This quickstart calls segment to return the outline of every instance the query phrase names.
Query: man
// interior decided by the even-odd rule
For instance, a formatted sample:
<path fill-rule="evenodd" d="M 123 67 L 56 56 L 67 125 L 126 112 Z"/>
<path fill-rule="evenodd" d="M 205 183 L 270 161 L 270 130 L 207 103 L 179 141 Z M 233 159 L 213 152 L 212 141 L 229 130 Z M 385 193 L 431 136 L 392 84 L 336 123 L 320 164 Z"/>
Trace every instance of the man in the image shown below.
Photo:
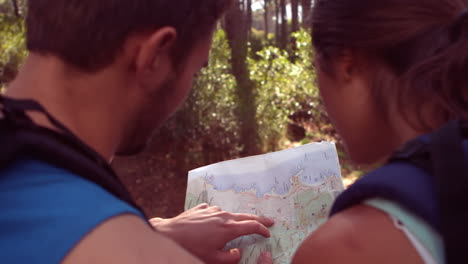
<path fill-rule="evenodd" d="M 16 79 L 10 85 L 5 95 L 9 100 L 31 99 L 41 104 L 57 121 L 52 122 L 42 115 L 28 112 L 28 116 L 37 125 L 56 132 L 58 122 L 108 162 L 117 154 L 133 154 L 142 150 L 153 131 L 172 114 L 185 99 L 191 87 L 194 75 L 207 63 L 212 35 L 216 22 L 229 5 L 228 0 L 134 0 L 130 1 L 112 0 L 29 0 L 27 19 L 27 46 L 30 53 Z M 240 258 L 240 250 L 223 250 L 227 242 L 242 235 L 259 234 L 268 237 L 272 221 L 252 215 L 227 213 L 216 207 L 201 205 L 173 219 L 155 219 L 151 220 L 156 232 L 147 223 L 138 209 L 112 195 L 100 186 L 64 169 L 26 155 L 20 159 L 16 159 L 5 169 L 0 170 L 0 259 L 6 263 L 181 263 L 237 263 Z M 9 113 L 0 111 L 0 117 L 7 118 Z"/>

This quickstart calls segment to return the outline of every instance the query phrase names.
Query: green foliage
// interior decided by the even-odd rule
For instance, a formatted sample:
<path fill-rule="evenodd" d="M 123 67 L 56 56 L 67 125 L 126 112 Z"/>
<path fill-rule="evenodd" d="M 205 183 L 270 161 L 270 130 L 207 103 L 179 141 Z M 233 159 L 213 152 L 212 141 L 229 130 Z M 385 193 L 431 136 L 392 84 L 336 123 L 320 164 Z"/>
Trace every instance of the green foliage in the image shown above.
<path fill-rule="evenodd" d="M 171 140 L 163 136 L 158 144 L 172 144 L 168 142 L 184 142 L 183 146 L 177 146 L 179 152 L 181 147 L 186 158 L 182 162 L 192 168 L 222 160 L 235 158 L 239 157 L 242 147 L 242 143 L 239 137 L 239 121 L 236 115 L 237 101 L 235 92 L 237 84 L 231 72 L 230 56 L 230 50 L 224 30 L 219 30 L 215 33 L 208 67 L 202 70 L 197 79 L 191 94 L 184 106 L 164 127 L 170 132 Z M 257 112 L 255 114 L 258 121 L 262 149 L 266 152 L 276 150 L 282 146 L 288 124 L 294 122 L 292 116 L 305 109 L 309 116 L 313 116 L 315 112 L 322 114 L 320 110 L 314 110 L 316 106 L 321 104 L 315 82 L 315 75 L 312 62 L 311 40 L 309 32 L 301 31 L 292 35 L 297 40 L 297 49 L 291 54 L 272 46 L 263 47 L 255 56 L 251 56 L 248 61 L 251 80 L 255 83 Z M 262 32 L 254 32 L 252 38 L 261 39 Z"/>
<path fill-rule="evenodd" d="M 233 92 L 236 84 L 235 79 L 231 74 L 229 45 L 228 44 L 224 30 L 218 30 L 215 34 L 213 42 L 213 48 L 210 55 L 209 67 L 203 69 L 197 79 L 193 89 L 193 92 L 188 104 L 194 107 L 195 112 L 199 115 L 198 118 L 203 129 L 208 129 L 213 125 L 217 125 L 222 127 L 226 130 L 235 134 L 237 123 L 235 116 L 236 99 Z"/>
<path fill-rule="evenodd" d="M 259 120 L 260 131 L 265 151 L 275 150 L 280 146 L 280 142 L 284 135 L 286 127 L 292 115 L 306 107 L 311 108 L 320 103 L 318 92 L 315 82 L 315 73 L 313 67 L 312 59 L 311 38 L 309 33 L 303 30 L 293 34 L 297 44 L 297 50 L 292 54 L 285 51 L 273 46 L 269 46 L 257 53 L 258 60 L 249 59 L 250 72 L 251 78 L 256 84 L 257 88 L 257 120 Z M 292 55 L 297 59 L 291 60 Z"/>
<path fill-rule="evenodd" d="M 224 30 L 218 30 L 214 36 L 212 48 L 209 61 L 209 67 L 203 68 L 196 81 L 192 93 L 185 106 L 183 111 L 190 115 L 197 115 L 194 119 L 198 123 L 194 123 L 192 128 L 197 130 L 196 135 L 199 141 L 206 140 L 204 151 L 208 151 L 205 146 L 210 145 L 213 151 L 218 152 L 222 148 L 223 156 L 227 158 L 232 158 L 237 156 L 241 148 L 239 141 L 239 125 L 235 111 L 237 106 L 235 92 L 236 83 L 235 79 L 231 73 L 231 66 L 230 62 L 231 56 L 230 49 Z"/>
<path fill-rule="evenodd" d="M 0 89 L 4 88 L 7 83 L 13 79 L 16 74 L 18 68 L 27 54 L 25 46 L 25 27 L 22 19 L 15 16 L 10 13 L 1 12 L 0 15 Z"/>
<path fill-rule="evenodd" d="M 202 70 L 195 83 L 192 93 L 183 107 L 165 126 L 169 131 L 174 142 L 186 142 L 177 149 L 183 148 L 186 158 L 183 162 L 191 168 L 227 159 L 238 158 L 242 149 L 242 143 L 239 137 L 239 121 L 236 115 L 237 101 L 235 93 L 237 83 L 231 72 L 230 56 L 230 50 L 224 30 L 219 30 L 215 33 L 208 67 Z M 307 122 L 317 116 L 323 115 L 321 102 L 315 82 L 315 74 L 312 62 L 313 58 L 310 35 L 306 30 L 292 34 L 296 41 L 297 48 L 292 54 L 272 46 L 264 46 L 260 43 L 261 50 L 248 59 L 250 78 L 255 83 L 257 112 L 255 113 L 258 123 L 262 149 L 266 152 L 277 150 L 283 146 L 288 125 L 297 122 L 294 117 L 305 110 Z M 263 37 L 263 31 L 254 31 L 251 38 L 260 42 Z M 169 144 L 167 137 L 162 137 L 160 144 Z M 309 138 L 302 142 L 310 142 Z"/>
<path fill-rule="evenodd" d="M 237 101 L 235 94 L 236 81 L 231 72 L 231 54 L 224 30 L 219 30 L 214 33 L 213 46 L 210 56 L 209 65 L 200 72 L 189 97 L 184 105 L 172 119 L 167 122 L 156 137 L 158 146 L 157 151 L 165 151 L 171 157 L 175 159 L 181 158 L 180 151 L 184 159 L 179 162 L 187 167 L 178 169 L 187 170 L 218 161 L 239 157 L 241 146 L 239 136 L 239 124 L 236 114 Z M 171 149 L 170 145 L 177 146 Z M 160 147 L 166 145 L 168 147 Z"/>

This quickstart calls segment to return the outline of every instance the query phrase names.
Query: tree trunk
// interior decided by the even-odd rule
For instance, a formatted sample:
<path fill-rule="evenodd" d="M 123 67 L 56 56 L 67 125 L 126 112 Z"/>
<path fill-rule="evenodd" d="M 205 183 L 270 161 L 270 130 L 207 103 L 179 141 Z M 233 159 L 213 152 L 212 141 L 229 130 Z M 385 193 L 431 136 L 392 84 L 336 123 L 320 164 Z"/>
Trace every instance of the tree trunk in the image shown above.
<path fill-rule="evenodd" d="M 308 28 L 310 27 L 309 22 L 310 14 L 311 10 L 312 2 L 311 0 L 301 0 L 302 12 L 302 24 L 304 28 Z"/>
<path fill-rule="evenodd" d="M 280 39 L 281 41 L 280 34 L 281 36 L 280 26 L 280 22 L 281 18 L 280 15 L 280 11 L 279 0 L 274 0 L 275 8 L 275 15 L 276 19 L 275 24 L 275 36 L 276 44 L 279 48 L 281 42 Z"/>
<path fill-rule="evenodd" d="M 299 19 L 298 8 L 299 0 L 291 0 L 291 7 L 292 21 L 291 32 L 297 32 L 299 29 Z"/>
<path fill-rule="evenodd" d="M 247 22 L 247 41 L 250 41 L 251 37 L 252 27 L 253 18 L 252 13 L 252 0 L 247 0 L 247 4 L 245 8 L 246 8 Z"/>
<path fill-rule="evenodd" d="M 236 93 L 239 102 L 237 110 L 237 115 L 241 125 L 240 137 L 244 148 L 241 154 L 245 156 L 258 154 L 260 153 L 259 144 L 259 138 L 256 119 L 256 106 L 254 92 L 254 84 L 249 77 L 248 67 L 246 63 L 247 57 L 247 20 L 239 5 L 235 4 L 231 11 L 226 14 L 226 31 L 228 40 L 231 47 L 231 54 L 232 72 L 237 82 Z"/>
<path fill-rule="evenodd" d="M 20 13 L 18 4 L 17 0 L 11 0 L 15 16 L 18 17 L 20 17 Z"/>
<path fill-rule="evenodd" d="M 280 4 L 281 20 L 280 47 L 281 49 L 285 49 L 287 48 L 288 38 L 288 25 L 286 15 L 286 0 L 280 0 Z"/>
<path fill-rule="evenodd" d="M 270 0 L 264 0 L 264 15 L 265 33 L 265 39 L 268 39 L 269 29 L 269 4 Z"/>

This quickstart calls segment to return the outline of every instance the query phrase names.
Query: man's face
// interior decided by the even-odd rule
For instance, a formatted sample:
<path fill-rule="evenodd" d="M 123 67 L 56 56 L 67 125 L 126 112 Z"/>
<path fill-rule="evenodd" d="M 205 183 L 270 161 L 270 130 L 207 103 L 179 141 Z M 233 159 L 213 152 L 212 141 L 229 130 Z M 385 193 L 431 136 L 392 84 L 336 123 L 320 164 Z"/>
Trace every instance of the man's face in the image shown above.
<path fill-rule="evenodd" d="M 212 39 L 212 33 L 201 39 L 192 48 L 192 50 L 185 59 L 181 60 L 181 65 L 169 65 L 167 66 L 178 70 L 171 70 L 172 74 L 168 75 L 164 83 L 155 89 L 155 92 L 143 98 L 134 121 L 130 126 L 117 152 L 118 155 L 134 155 L 144 150 L 155 130 L 165 122 L 182 104 L 186 99 L 189 94 L 193 84 L 194 77 L 203 67 L 207 65 Z"/>

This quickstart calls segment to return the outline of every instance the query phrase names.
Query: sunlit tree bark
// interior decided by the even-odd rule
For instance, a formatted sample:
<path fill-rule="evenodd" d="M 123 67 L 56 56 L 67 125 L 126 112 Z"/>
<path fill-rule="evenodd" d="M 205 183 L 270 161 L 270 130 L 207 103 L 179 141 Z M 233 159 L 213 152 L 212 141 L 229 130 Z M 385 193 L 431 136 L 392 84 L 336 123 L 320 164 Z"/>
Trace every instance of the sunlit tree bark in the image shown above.
<path fill-rule="evenodd" d="M 254 84 L 249 77 L 248 67 L 246 63 L 248 51 L 247 44 L 248 29 L 247 18 L 241 9 L 239 4 L 235 4 L 231 11 L 225 16 L 225 27 L 232 54 L 231 53 L 232 72 L 237 82 L 236 94 L 239 100 L 237 111 L 237 115 L 241 125 L 240 132 L 241 140 L 244 147 L 242 154 L 243 156 L 260 154 L 259 143 L 259 138 L 256 117 L 256 107 L 254 91 Z"/>

